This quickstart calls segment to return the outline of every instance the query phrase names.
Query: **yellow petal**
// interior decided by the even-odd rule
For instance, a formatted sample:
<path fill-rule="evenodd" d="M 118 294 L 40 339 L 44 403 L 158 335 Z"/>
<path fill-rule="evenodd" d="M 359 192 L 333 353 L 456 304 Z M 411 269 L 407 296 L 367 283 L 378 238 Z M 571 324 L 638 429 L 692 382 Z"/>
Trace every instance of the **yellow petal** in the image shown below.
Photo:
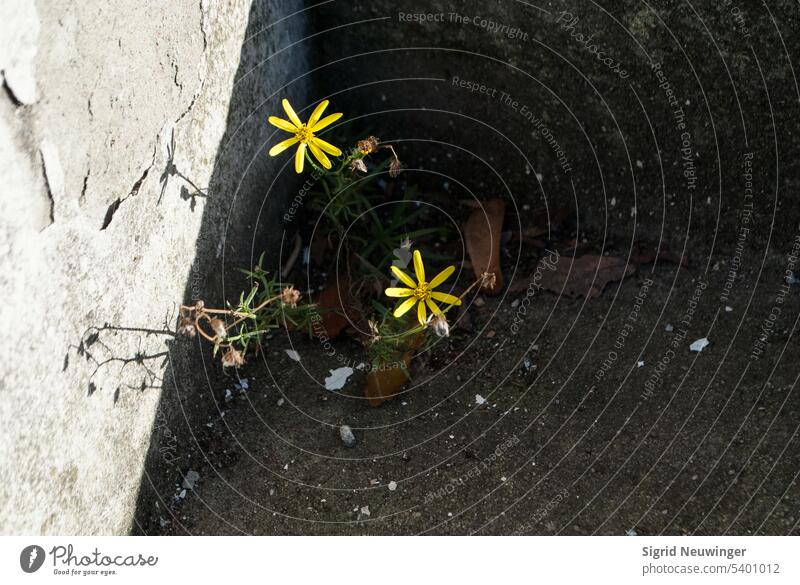
<path fill-rule="evenodd" d="M 430 296 L 434 299 L 440 301 L 449 305 L 461 305 L 461 299 L 453 295 L 446 293 L 435 291 L 430 293 Z"/>
<path fill-rule="evenodd" d="M 325 154 L 315 145 L 313 140 L 308 142 L 308 146 L 314 156 L 322 165 L 326 169 L 332 169 L 332 163 Z"/>
<path fill-rule="evenodd" d="M 310 140 L 313 142 L 322 150 L 333 156 L 337 157 L 342 155 L 342 151 L 338 148 L 323 140 L 317 137 L 314 137 Z"/>
<path fill-rule="evenodd" d="M 416 297 L 411 297 L 398 306 L 393 313 L 396 318 L 399 318 L 411 309 L 417 301 Z"/>
<path fill-rule="evenodd" d="M 404 297 L 413 296 L 415 291 L 413 289 L 401 288 L 388 288 L 385 290 L 385 294 L 390 297 L 400 298 Z"/>
<path fill-rule="evenodd" d="M 306 147 L 306 143 L 301 143 L 298 148 L 295 155 L 295 171 L 299 174 L 303 172 L 305 156 Z"/>
<path fill-rule="evenodd" d="M 416 275 L 418 283 L 422 283 L 425 282 L 425 272 L 423 263 L 421 255 L 419 251 L 415 250 L 413 254 L 413 262 Z"/>
<path fill-rule="evenodd" d="M 442 314 L 442 312 L 436 304 L 429 298 L 425 300 L 428 306 L 434 314 L 438 316 Z"/>
<path fill-rule="evenodd" d="M 269 152 L 269 156 L 275 156 L 281 153 L 294 144 L 298 142 L 298 140 L 296 137 L 292 137 L 277 144 L 272 147 Z"/>
<path fill-rule="evenodd" d="M 296 133 L 298 130 L 298 128 L 289 122 L 280 118 L 271 115 L 268 119 L 269 123 L 284 131 L 292 133 Z"/>
<path fill-rule="evenodd" d="M 308 121 L 307 126 L 313 130 L 314 126 L 319 120 L 322 114 L 329 104 L 329 100 L 325 100 L 318 104 L 312 113 Z"/>
<path fill-rule="evenodd" d="M 335 113 L 327 116 L 312 126 L 310 122 L 309 123 L 310 128 L 314 132 L 318 132 L 340 119 L 343 115 L 343 113 Z"/>
<path fill-rule="evenodd" d="M 418 320 L 421 325 L 426 326 L 427 316 L 425 305 L 425 303 L 421 302 L 418 305 Z"/>
<path fill-rule="evenodd" d="M 401 281 L 408 286 L 413 288 L 417 288 L 417 283 L 409 276 L 404 272 L 397 267 L 393 265 L 391 269 L 394 275 Z"/>
<path fill-rule="evenodd" d="M 449 266 L 440 272 L 437 276 L 433 278 L 429 284 L 429 288 L 433 289 L 445 282 L 452 274 L 455 270 L 455 266 Z"/>
<path fill-rule="evenodd" d="M 287 115 L 293 124 L 298 128 L 302 127 L 302 123 L 298 116 L 290 104 L 288 100 L 284 98 L 282 102 L 283 107 Z"/>

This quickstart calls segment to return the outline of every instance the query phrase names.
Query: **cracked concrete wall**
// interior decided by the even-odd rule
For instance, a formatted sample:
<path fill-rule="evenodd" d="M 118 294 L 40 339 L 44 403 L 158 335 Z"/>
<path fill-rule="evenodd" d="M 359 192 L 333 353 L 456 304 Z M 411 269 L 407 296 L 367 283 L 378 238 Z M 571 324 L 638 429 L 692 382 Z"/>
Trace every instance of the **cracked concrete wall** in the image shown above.
<path fill-rule="evenodd" d="M 144 463 L 159 412 L 161 390 L 172 349 L 167 346 L 177 306 L 190 296 L 193 266 L 220 259 L 225 220 L 235 225 L 253 206 L 227 204 L 228 186 L 249 174 L 237 196 L 245 199 L 272 168 L 264 163 L 254 164 L 270 130 L 254 113 L 270 94 L 306 69 L 301 46 L 275 62 L 263 59 L 247 83 L 239 83 L 240 61 L 248 50 L 260 54 L 291 44 L 305 33 L 302 13 L 274 27 L 269 25 L 302 9 L 302 2 L 183 0 L 135 3 L 115 0 L 88 2 L 6 0 L 0 8 L 0 40 L 5 52 L 0 58 L 4 90 L 0 98 L 0 281 L 0 317 L 6 341 L 0 350 L 0 476 L 0 532 L 7 534 L 123 534 L 130 529 Z M 251 149 L 240 157 L 235 153 L 221 166 L 219 151 L 233 124 L 243 125 L 236 146 Z M 256 40 L 252 30 L 264 31 Z"/>

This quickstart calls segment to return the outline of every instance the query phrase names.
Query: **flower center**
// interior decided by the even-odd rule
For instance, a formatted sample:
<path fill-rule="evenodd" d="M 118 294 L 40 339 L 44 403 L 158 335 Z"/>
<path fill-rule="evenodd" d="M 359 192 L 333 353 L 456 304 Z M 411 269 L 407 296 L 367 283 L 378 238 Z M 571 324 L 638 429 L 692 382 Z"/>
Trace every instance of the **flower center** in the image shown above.
<path fill-rule="evenodd" d="M 309 141 L 314 136 L 313 132 L 309 129 L 307 125 L 303 124 L 298 130 L 295 135 L 295 136 L 299 141 L 304 143 Z"/>
<path fill-rule="evenodd" d="M 430 296 L 430 290 L 427 282 L 420 282 L 417 287 L 414 291 L 414 296 L 419 300 L 427 300 Z"/>

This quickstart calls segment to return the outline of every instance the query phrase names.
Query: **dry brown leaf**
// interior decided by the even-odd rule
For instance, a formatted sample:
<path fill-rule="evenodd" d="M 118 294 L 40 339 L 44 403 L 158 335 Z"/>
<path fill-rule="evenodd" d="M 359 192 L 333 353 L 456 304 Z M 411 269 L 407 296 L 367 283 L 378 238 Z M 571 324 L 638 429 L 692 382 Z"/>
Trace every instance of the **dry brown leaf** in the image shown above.
<path fill-rule="evenodd" d="M 345 315 L 350 302 L 349 285 L 348 281 L 337 281 L 328 285 L 320 294 L 316 303 L 318 311 L 321 317 L 321 322 L 319 326 L 330 339 L 336 338 L 347 325 L 348 327 L 349 321 Z M 317 336 L 321 333 L 318 329 L 313 335 Z"/>
<path fill-rule="evenodd" d="M 500 248 L 502 227 L 505 210 L 505 202 L 499 199 L 492 199 L 483 204 L 481 208 L 474 210 L 470 215 L 464 226 L 467 250 L 477 279 L 485 272 L 494 273 L 495 281 L 493 288 L 486 287 L 481 290 L 493 296 L 499 294 L 503 286 L 503 278 L 500 263 Z"/>
<path fill-rule="evenodd" d="M 406 352 L 402 358 L 402 363 L 405 367 L 400 367 L 400 363 L 389 364 L 381 363 L 377 369 L 373 369 L 367 376 L 367 383 L 365 389 L 365 394 L 371 406 L 376 407 L 395 396 L 402 388 L 408 380 L 407 372 L 411 362 L 411 352 Z"/>
<path fill-rule="evenodd" d="M 572 297 L 586 296 L 590 298 L 599 296 L 608 283 L 619 281 L 634 273 L 636 269 L 622 258 L 607 256 L 585 255 L 575 259 L 561 256 L 556 263 L 547 258 L 541 260 L 534 275 L 527 281 L 521 283 L 523 288 L 527 288 L 529 283 L 537 281 L 538 275 L 538 285 L 548 291 Z"/>
<path fill-rule="evenodd" d="M 687 256 L 681 256 L 670 251 L 668 247 L 663 243 L 658 251 L 653 247 L 648 247 L 644 244 L 637 242 L 635 245 L 631 255 L 631 263 L 636 265 L 649 264 L 658 259 L 677 264 L 688 269 L 689 262 Z"/>

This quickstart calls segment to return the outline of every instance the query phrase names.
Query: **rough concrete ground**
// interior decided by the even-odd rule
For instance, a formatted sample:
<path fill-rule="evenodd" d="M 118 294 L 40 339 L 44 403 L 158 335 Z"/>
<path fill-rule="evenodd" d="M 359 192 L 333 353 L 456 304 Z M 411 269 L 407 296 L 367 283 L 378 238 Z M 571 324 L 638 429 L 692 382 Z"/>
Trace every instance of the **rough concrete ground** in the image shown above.
<path fill-rule="evenodd" d="M 374 410 L 361 397 L 362 374 L 355 374 L 340 395 L 323 389 L 323 379 L 339 362 L 319 357 L 318 341 L 281 333 L 269 342 L 266 355 L 241 372 L 251 389 L 236 396 L 236 377 L 212 380 L 217 396 L 224 396 L 223 387 L 235 390 L 233 401 L 219 400 L 219 412 L 200 433 L 190 467 L 200 473 L 200 481 L 170 513 L 162 509 L 163 531 L 174 534 L 623 534 L 632 529 L 639 534 L 796 534 L 798 530 L 798 423 L 800 419 L 796 361 L 800 355 L 795 339 L 800 297 L 793 288 L 765 358 L 751 362 L 752 326 L 779 282 L 778 258 L 773 258 L 755 294 L 750 314 L 742 301 L 729 312 L 713 303 L 700 304 L 687 337 L 680 342 L 661 384 L 645 398 L 645 384 L 674 337 L 697 283 L 694 271 L 681 270 L 674 286 L 675 266 L 657 266 L 640 316 L 622 351 L 613 346 L 650 269 L 586 302 L 544 293 L 532 304 L 518 335 L 510 335 L 513 297 L 472 308 L 476 335 L 460 332 L 416 361 L 413 380 L 402 396 Z M 340 424 L 352 426 L 359 444 L 348 450 L 337 435 Z M 594 377 L 611 350 L 619 355 L 603 384 Z M 689 352 L 689 344 L 705 335 L 712 344 L 700 353 Z M 336 348 L 358 361 L 358 349 L 344 340 Z M 283 351 L 291 346 L 301 354 L 301 363 L 292 362 Z M 477 405 L 476 393 L 488 400 Z"/>

